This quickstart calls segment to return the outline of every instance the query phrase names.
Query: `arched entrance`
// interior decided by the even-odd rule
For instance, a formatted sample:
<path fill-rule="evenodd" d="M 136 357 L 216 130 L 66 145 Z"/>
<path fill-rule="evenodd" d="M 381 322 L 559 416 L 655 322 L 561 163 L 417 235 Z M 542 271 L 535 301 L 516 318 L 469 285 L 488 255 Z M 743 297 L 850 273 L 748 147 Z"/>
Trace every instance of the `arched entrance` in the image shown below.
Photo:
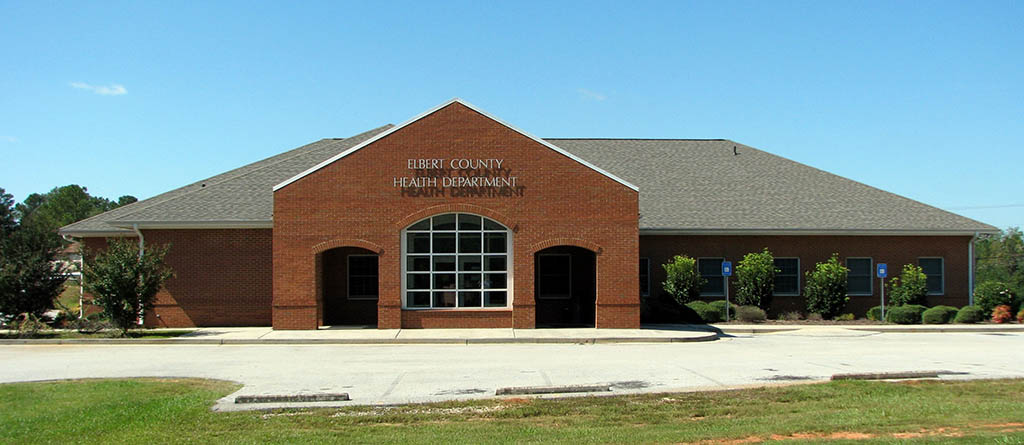
<path fill-rule="evenodd" d="M 535 277 L 536 327 L 595 327 L 596 290 L 596 253 L 583 248 L 572 246 L 554 246 L 539 251 L 534 255 Z"/>
<path fill-rule="evenodd" d="M 323 325 L 337 326 L 341 325 L 373 327 L 377 325 L 379 274 L 377 254 L 369 250 L 356 247 L 339 247 L 322 252 L 321 262 L 321 299 L 323 307 Z"/>

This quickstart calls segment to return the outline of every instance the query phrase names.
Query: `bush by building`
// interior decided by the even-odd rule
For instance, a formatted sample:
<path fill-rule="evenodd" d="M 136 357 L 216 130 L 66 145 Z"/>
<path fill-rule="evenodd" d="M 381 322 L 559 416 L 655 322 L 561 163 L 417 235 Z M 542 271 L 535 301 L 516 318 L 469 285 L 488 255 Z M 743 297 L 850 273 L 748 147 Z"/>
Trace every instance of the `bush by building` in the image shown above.
<path fill-rule="evenodd" d="M 721 313 L 718 309 L 703 301 L 698 300 L 686 304 L 685 306 L 695 312 L 703 323 L 713 323 L 722 322 Z"/>
<path fill-rule="evenodd" d="M 986 314 L 979 306 L 965 306 L 960 309 L 954 319 L 954 323 L 978 323 L 986 319 Z"/>
<path fill-rule="evenodd" d="M 956 307 L 941 305 L 925 310 L 922 314 L 922 320 L 924 324 L 946 324 L 952 322 L 959 310 Z"/>
<path fill-rule="evenodd" d="M 867 311 L 865 315 L 867 319 L 875 321 L 882 321 L 882 310 L 881 306 L 874 306 Z M 886 313 L 891 309 L 891 306 L 886 306 Z"/>
<path fill-rule="evenodd" d="M 1000 305 L 996 306 L 992 312 L 991 321 L 995 323 L 1006 323 L 1012 320 L 1013 316 L 1009 305 Z"/>
<path fill-rule="evenodd" d="M 766 314 L 764 310 L 756 306 L 750 305 L 746 305 L 744 306 L 740 306 L 737 310 L 737 320 L 744 322 L 762 322 L 766 320 Z"/>
<path fill-rule="evenodd" d="M 926 303 L 927 289 L 927 277 L 920 267 L 912 264 L 908 264 L 904 266 L 899 277 L 894 277 L 890 282 L 890 287 L 891 303 L 896 306 L 911 304 L 915 304 L 920 305 Z"/>
<path fill-rule="evenodd" d="M 922 321 L 922 315 L 926 308 L 920 305 L 903 305 L 888 309 L 886 313 L 886 321 L 898 324 L 920 324 Z"/>
<path fill-rule="evenodd" d="M 103 316 L 113 322 L 126 336 L 128 329 L 136 325 L 137 318 L 145 311 L 152 309 L 156 294 L 167 280 L 173 276 L 173 272 L 163 263 L 170 246 L 147 246 L 144 254 L 140 254 L 139 246 L 131 240 L 117 239 L 109 242 L 106 249 L 85 262 L 84 274 L 84 288 L 94 297 L 93 303 L 102 309 Z"/>
<path fill-rule="evenodd" d="M 740 260 L 735 269 L 736 281 L 736 302 L 741 305 L 752 305 L 757 306 L 764 310 L 768 310 L 771 305 L 774 288 L 774 277 L 778 271 L 775 267 L 773 254 L 766 247 L 761 253 L 748 253 Z"/>
<path fill-rule="evenodd" d="M 987 313 L 991 313 L 998 305 L 1006 305 L 1012 308 L 1017 304 L 1015 293 L 1012 290 L 1006 283 L 999 281 L 985 281 L 976 287 L 974 293 L 974 303 Z"/>
<path fill-rule="evenodd" d="M 833 254 L 831 258 L 825 262 L 820 262 L 815 265 L 815 269 L 806 273 L 805 288 L 804 292 L 808 311 L 819 313 L 826 318 L 832 318 L 840 314 L 850 298 L 847 295 L 847 277 L 849 270 L 840 263 L 838 254 Z"/>
<path fill-rule="evenodd" d="M 725 300 L 716 300 L 709 303 L 710 306 L 716 309 L 720 312 L 720 318 L 724 321 L 729 321 L 730 318 L 734 320 L 737 316 L 737 312 L 738 306 L 735 304 L 729 303 L 729 317 L 726 316 L 726 306 L 727 304 Z"/>
<path fill-rule="evenodd" d="M 669 262 L 662 265 L 666 273 L 666 280 L 662 283 L 663 289 L 681 305 L 696 300 L 699 296 L 700 290 L 703 285 L 705 280 L 701 277 L 697 268 L 697 263 L 695 259 L 684 255 L 677 255 Z"/>

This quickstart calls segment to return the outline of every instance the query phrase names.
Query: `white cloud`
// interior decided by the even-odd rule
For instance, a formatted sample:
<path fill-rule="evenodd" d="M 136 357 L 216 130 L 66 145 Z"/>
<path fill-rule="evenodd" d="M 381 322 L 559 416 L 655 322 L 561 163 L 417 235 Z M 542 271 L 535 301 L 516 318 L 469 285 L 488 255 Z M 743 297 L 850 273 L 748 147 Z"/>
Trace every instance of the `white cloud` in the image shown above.
<path fill-rule="evenodd" d="M 603 101 L 607 99 L 607 96 L 604 94 L 592 91 L 585 89 L 581 88 L 577 91 L 583 98 L 598 101 Z"/>
<path fill-rule="evenodd" d="M 127 94 L 127 90 L 123 85 L 117 84 L 112 84 L 108 86 L 92 85 L 82 82 L 73 82 L 69 85 L 74 88 L 88 90 L 101 95 L 122 95 Z"/>

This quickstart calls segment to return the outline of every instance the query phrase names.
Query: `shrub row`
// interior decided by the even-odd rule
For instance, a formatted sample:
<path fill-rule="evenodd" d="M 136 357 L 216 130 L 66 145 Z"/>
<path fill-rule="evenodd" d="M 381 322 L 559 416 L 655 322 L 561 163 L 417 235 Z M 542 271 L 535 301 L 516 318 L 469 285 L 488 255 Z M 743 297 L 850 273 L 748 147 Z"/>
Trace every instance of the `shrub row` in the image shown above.
<path fill-rule="evenodd" d="M 921 305 L 908 304 L 900 306 L 886 306 L 885 321 L 898 324 L 922 324 L 973 323 L 978 323 L 988 318 L 985 311 L 980 306 L 965 306 L 959 309 L 954 307 L 941 305 L 928 309 Z M 869 309 L 865 315 L 869 320 L 881 320 L 881 306 L 876 306 Z"/>

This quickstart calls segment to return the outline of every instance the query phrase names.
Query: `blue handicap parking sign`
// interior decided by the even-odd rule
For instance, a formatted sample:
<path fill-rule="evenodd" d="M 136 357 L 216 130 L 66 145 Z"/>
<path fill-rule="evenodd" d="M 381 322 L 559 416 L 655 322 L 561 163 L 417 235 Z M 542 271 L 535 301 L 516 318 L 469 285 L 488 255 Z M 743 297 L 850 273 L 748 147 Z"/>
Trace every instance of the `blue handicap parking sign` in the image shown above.
<path fill-rule="evenodd" d="M 877 277 L 881 278 L 885 278 L 887 275 L 887 267 L 886 263 L 881 263 L 877 264 Z"/>
<path fill-rule="evenodd" d="M 732 275 L 732 266 L 731 262 L 727 261 L 723 261 L 722 264 L 722 276 L 728 277 Z"/>

